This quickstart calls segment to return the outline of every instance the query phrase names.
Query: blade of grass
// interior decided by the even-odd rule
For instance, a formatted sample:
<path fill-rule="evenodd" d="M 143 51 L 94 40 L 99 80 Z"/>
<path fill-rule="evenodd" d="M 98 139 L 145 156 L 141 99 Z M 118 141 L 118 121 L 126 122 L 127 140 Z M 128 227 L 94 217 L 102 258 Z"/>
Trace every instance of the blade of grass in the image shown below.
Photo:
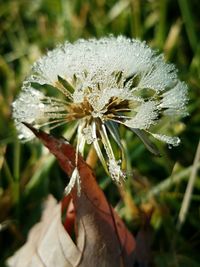
<path fill-rule="evenodd" d="M 170 60 L 171 57 L 175 48 L 177 47 L 179 37 L 182 25 L 181 21 L 178 19 L 171 27 L 169 33 L 165 42 L 164 49 L 165 56 L 167 60 Z"/>
<path fill-rule="evenodd" d="M 188 0 L 178 0 L 183 20 L 185 24 L 186 30 L 188 36 L 188 40 L 193 51 L 195 54 L 198 42 L 197 36 L 195 31 L 194 22 L 193 17 L 194 19 L 194 17 L 191 11 L 190 5 Z"/>
<path fill-rule="evenodd" d="M 198 44 L 198 46 L 196 50 L 196 53 L 195 53 L 190 66 L 191 73 L 193 73 L 197 72 L 197 77 L 200 77 L 200 59 L 199 61 L 200 57 L 200 44 Z"/>
<path fill-rule="evenodd" d="M 141 17 L 141 4 L 140 6 L 141 1 L 139 0 L 133 0 L 135 1 L 131 1 L 132 17 L 132 36 L 134 37 L 141 38 L 142 34 Z"/>
<path fill-rule="evenodd" d="M 163 47 L 166 36 L 166 27 L 167 23 L 166 23 L 167 5 L 168 1 L 166 0 L 160 0 L 162 1 L 158 1 L 159 13 L 159 18 L 156 30 L 156 44 L 159 49 L 162 49 Z"/>
<path fill-rule="evenodd" d="M 15 140 L 14 149 L 14 158 L 15 160 L 13 162 L 14 177 L 15 181 L 18 181 L 20 177 L 20 151 L 21 149 L 20 144 L 18 139 Z"/>
<path fill-rule="evenodd" d="M 36 171 L 32 177 L 31 177 L 29 182 L 27 184 L 24 191 L 24 195 L 27 196 L 28 196 L 35 187 L 37 187 L 38 184 L 40 184 L 40 180 L 45 178 L 44 177 L 44 176 L 49 173 L 51 167 L 55 161 L 55 159 L 52 155 L 48 154 L 40 160 L 40 164 L 38 161 L 38 167 Z"/>
<path fill-rule="evenodd" d="M 11 185 L 12 185 L 14 181 L 14 179 L 12 175 L 8 164 L 6 158 L 4 158 L 3 166 L 5 173 L 5 177 L 7 180 L 10 186 Z"/>
<path fill-rule="evenodd" d="M 128 7 L 130 3 L 130 1 L 124 0 L 126 1 L 122 0 L 120 1 L 119 1 L 112 7 L 107 16 L 107 21 L 105 22 L 109 23 L 113 21 L 115 19 L 127 8 L 128 8 Z"/>
<path fill-rule="evenodd" d="M 163 191 L 165 191 L 175 184 L 180 183 L 180 182 L 188 177 L 192 170 L 193 166 L 189 166 L 189 167 L 184 169 L 178 173 L 171 176 L 167 178 L 163 181 L 158 184 L 151 189 L 147 194 L 145 192 L 145 196 L 140 197 L 136 198 L 136 201 L 137 203 L 141 201 L 141 200 L 144 202 L 155 196 L 156 196 L 162 192 Z M 200 169 L 200 161 L 196 166 L 197 170 Z"/>
<path fill-rule="evenodd" d="M 196 176 L 197 178 L 198 165 L 200 161 L 200 141 L 199 141 L 196 153 L 194 160 L 193 166 L 192 167 L 191 172 L 186 190 L 182 203 L 182 205 L 179 213 L 177 225 L 177 229 L 180 230 L 186 219 L 191 201 L 192 194 L 195 182 Z"/>

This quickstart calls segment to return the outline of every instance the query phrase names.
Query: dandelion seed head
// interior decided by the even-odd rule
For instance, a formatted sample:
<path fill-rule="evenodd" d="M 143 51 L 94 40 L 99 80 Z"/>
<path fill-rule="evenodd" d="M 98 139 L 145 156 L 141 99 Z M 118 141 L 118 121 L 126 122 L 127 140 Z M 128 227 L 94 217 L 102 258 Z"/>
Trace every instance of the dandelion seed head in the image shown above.
<path fill-rule="evenodd" d="M 77 121 L 77 151 L 83 151 L 85 144 L 90 145 L 94 143 L 97 153 L 104 166 L 109 172 L 113 180 L 119 182 L 124 176 L 119 162 L 115 157 L 110 139 L 114 137 L 114 141 L 120 143 L 118 129 L 120 124 L 129 128 L 147 132 L 157 139 L 174 146 L 178 145 L 180 141 L 178 137 L 173 137 L 153 132 L 153 127 L 162 121 L 166 117 L 173 118 L 186 116 L 187 92 L 187 86 L 178 79 L 177 71 L 174 65 L 165 63 L 163 56 L 156 53 L 143 42 L 133 39 L 129 39 L 122 36 L 116 37 L 111 36 L 99 39 L 79 40 L 72 44 L 67 42 L 50 51 L 33 65 L 30 76 L 24 81 L 23 88 L 17 99 L 13 104 L 13 115 L 19 134 L 19 138 L 30 139 L 34 136 L 21 122 L 27 122 L 38 128 L 45 127 L 54 128 L 66 123 Z M 44 93 L 47 84 L 56 91 L 54 96 L 49 96 L 48 91 Z M 74 186 L 77 175 L 76 170 L 72 177 L 70 185 Z M 34 84 L 40 89 L 35 89 Z M 99 142 L 103 144 L 102 149 Z"/>

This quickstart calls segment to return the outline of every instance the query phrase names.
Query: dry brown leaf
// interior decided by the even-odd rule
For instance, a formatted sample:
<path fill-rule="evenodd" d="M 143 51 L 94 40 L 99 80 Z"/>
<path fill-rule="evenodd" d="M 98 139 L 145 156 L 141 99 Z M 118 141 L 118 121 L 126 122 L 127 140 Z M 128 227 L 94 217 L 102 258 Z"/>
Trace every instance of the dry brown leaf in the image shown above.
<path fill-rule="evenodd" d="M 69 267 L 73 266 L 88 267 L 126 267 L 133 266 L 133 254 L 135 247 L 135 240 L 122 221 L 113 209 L 108 203 L 102 191 L 97 184 L 93 173 L 91 169 L 79 155 L 78 166 L 81 182 L 81 195 L 77 196 L 76 188 L 72 189 L 71 197 L 73 201 L 73 205 L 68 196 L 66 205 L 67 209 L 67 218 L 65 222 L 66 231 L 61 222 L 61 209 L 60 205 L 52 204 L 53 200 L 51 198 L 43 216 L 41 223 L 34 226 L 30 233 L 27 243 L 13 257 L 9 259 L 9 266 L 12 267 L 52 267 Z M 75 150 L 69 143 L 62 139 L 57 139 L 43 132 L 32 129 L 36 135 L 44 144 L 55 155 L 63 170 L 70 176 L 75 166 Z M 75 218 L 75 223 L 76 245 L 72 240 L 69 234 L 74 219 Z M 74 205 L 75 217 L 73 215 L 73 206 Z"/>

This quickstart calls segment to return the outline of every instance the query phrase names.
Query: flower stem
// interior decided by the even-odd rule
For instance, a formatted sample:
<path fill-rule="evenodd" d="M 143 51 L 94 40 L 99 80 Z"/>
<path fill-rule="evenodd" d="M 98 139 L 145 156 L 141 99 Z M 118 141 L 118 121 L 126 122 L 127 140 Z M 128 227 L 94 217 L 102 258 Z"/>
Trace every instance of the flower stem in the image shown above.
<path fill-rule="evenodd" d="M 91 146 L 86 160 L 87 164 L 93 169 L 95 168 L 98 158 L 96 151 L 94 147 L 95 146 Z"/>

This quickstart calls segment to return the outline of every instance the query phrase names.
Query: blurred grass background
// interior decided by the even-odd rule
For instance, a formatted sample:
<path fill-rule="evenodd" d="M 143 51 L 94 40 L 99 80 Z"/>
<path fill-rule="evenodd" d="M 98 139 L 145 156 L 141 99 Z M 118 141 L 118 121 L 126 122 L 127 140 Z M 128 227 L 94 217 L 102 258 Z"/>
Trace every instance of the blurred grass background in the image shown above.
<path fill-rule="evenodd" d="M 25 242 L 28 230 L 39 219 L 42 207 L 41 203 L 50 192 L 60 200 L 66 183 L 66 178 L 51 155 L 38 142 L 22 144 L 18 141 L 11 113 L 11 104 L 19 92 L 23 80 L 29 72 L 32 63 L 47 51 L 65 40 L 74 41 L 80 38 L 99 37 L 110 34 L 117 35 L 121 34 L 146 41 L 151 47 L 164 53 L 166 60 L 174 63 L 178 67 L 180 78 L 188 83 L 190 100 L 188 107 L 190 115 L 174 126 L 173 132 L 182 138 L 182 144 L 178 148 L 169 149 L 165 144 L 155 141 L 161 151 L 162 157 L 155 157 L 148 152 L 138 138 L 129 132 L 123 134 L 128 144 L 128 166 L 130 174 L 125 186 L 119 189 L 114 185 L 101 169 L 97 171 L 99 182 L 106 194 L 109 201 L 115 206 L 131 231 L 135 234 L 142 226 L 146 234 L 144 238 L 148 238 L 146 223 L 151 214 L 150 226 L 147 230 L 151 232 L 151 266 L 166 267 L 193 267 L 200 266 L 200 188 L 199 169 L 200 165 L 198 144 L 200 132 L 200 46 L 199 40 L 200 26 L 200 12 L 198 0 L 148 0 L 107 0 L 9 0 L 5 1 L 1 0 L 0 5 L 0 266 L 4 266 L 4 260 Z M 180 210 L 185 211 L 185 217 L 181 220 Z M 190 190 L 185 194 L 189 182 Z M 186 194 L 186 202 L 182 200 Z M 190 201 L 189 210 L 186 206 Z"/>

